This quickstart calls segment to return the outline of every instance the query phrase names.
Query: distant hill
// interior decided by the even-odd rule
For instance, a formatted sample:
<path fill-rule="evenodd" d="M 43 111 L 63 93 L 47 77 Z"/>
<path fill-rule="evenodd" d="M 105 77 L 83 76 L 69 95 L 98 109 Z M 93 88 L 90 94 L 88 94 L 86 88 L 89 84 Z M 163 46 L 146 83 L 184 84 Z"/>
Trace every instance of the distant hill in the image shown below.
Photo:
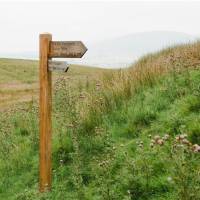
<path fill-rule="evenodd" d="M 105 67 L 124 67 L 128 66 L 138 58 L 148 53 L 154 52 L 172 45 L 181 44 L 185 43 L 192 42 L 197 39 L 197 36 L 193 36 L 185 33 L 168 31 L 155 31 L 151 32 L 147 32 L 135 33 L 116 38 L 112 39 L 108 39 L 91 44 L 86 44 L 88 50 L 82 59 L 68 59 L 70 63 L 78 64 L 82 64 L 94 66 Z M 30 58 L 38 58 L 38 52 L 20 52 L 22 53 L 14 54 L 12 53 L 1 55 L 2 56 L 14 58 L 21 58 L 25 59 Z"/>
<path fill-rule="evenodd" d="M 137 33 L 128 35 L 113 39 L 107 40 L 93 44 L 88 46 L 88 51 L 85 57 L 90 63 L 96 66 L 100 65 L 101 66 L 118 66 L 122 67 L 125 65 L 129 64 L 139 57 L 143 56 L 143 55 L 148 53 L 157 51 L 166 47 L 178 44 L 186 43 L 194 41 L 196 39 L 194 36 L 183 33 L 176 32 L 158 31 L 150 32 Z"/>

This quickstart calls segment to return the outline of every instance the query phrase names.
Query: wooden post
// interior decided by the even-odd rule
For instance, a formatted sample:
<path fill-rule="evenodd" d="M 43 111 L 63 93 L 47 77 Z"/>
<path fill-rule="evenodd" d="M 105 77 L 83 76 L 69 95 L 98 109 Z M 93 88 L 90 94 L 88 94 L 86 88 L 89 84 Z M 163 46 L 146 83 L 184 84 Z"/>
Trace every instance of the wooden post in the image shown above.
<path fill-rule="evenodd" d="M 52 41 L 52 35 L 47 33 L 43 33 L 45 34 L 40 34 L 40 56 L 39 54 L 40 60 L 40 103 L 40 158 L 39 175 L 40 187 L 39 185 L 40 192 L 44 192 L 51 189 L 51 179 L 52 174 L 51 169 L 51 146 L 52 124 L 51 120 L 52 100 L 52 82 L 51 71 L 58 71 L 67 72 L 69 67 L 66 63 L 57 61 L 55 62 L 49 61 L 49 59 L 54 57 L 59 58 L 80 58 L 84 55 L 87 50 L 84 44 L 80 41 Z"/>
<path fill-rule="evenodd" d="M 51 73 L 48 69 L 48 58 L 50 47 L 50 43 L 52 39 L 52 35 L 47 33 L 43 33 L 45 34 L 40 34 L 40 39 L 39 37 L 40 43 L 40 56 L 39 54 L 40 60 L 40 70 L 39 68 L 40 74 L 40 162 L 39 172 L 40 174 L 40 191 L 43 192 L 47 191 L 51 189 L 51 135 L 52 129 L 51 124 L 51 120 L 52 98 L 52 86 Z"/>

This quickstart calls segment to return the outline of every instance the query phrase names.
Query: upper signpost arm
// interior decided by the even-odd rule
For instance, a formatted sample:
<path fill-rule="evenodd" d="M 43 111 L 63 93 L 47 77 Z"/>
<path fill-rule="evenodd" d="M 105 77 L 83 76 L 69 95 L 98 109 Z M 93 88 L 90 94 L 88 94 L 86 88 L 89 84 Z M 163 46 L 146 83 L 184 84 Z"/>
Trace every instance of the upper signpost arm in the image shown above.
<path fill-rule="evenodd" d="M 86 53 L 87 49 L 84 44 L 80 41 L 52 41 L 50 44 L 50 48 L 49 57 L 53 58 L 80 58 Z"/>

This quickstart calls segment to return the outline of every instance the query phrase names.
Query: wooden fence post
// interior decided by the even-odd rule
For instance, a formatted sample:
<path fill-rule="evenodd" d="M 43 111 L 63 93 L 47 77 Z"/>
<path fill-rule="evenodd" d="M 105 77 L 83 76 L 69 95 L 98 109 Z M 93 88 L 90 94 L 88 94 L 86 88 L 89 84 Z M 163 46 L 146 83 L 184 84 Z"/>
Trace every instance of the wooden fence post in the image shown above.
<path fill-rule="evenodd" d="M 51 136 L 52 132 L 51 121 L 52 97 L 52 84 L 51 71 L 48 70 L 48 57 L 50 49 L 50 43 L 52 39 L 52 35 L 47 33 L 43 33 L 45 34 L 40 34 L 39 38 L 40 42 L 39 46 L 40 50 L 39 60 L 40 82 L 40 136 L 40 156 L 39 163 L 40 161 L 39 173 L 40 191 L 43 192 L 47 191 L 51 189 Z"/>

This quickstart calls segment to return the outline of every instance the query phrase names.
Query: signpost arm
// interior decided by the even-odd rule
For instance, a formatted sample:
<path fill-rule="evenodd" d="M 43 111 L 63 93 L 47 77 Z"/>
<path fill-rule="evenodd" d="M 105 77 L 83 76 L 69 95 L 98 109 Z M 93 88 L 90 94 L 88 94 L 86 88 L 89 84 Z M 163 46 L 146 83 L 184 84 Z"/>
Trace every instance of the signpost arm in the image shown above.
<path fill-rule="evenodd" d="M 40 191 L 42 192 L 47 191 L 51 189 L 51 135 L 52 129 L 51 124 L 51 120 L 52 98 L 52 86 L 51 73 L 48 69 L 48 58 L 50 46 L 50 43 L 52 39 L 52 35 L 47 33 L 44 34 L 40 34 L 40 39 L 39 37 L 40 43 L 40 64 L 39 68 L 40 66 L 39 72 L 40 70 L 40 161 L 39 159 L 40 165 L 39 169 L 40 177 Z"/>

